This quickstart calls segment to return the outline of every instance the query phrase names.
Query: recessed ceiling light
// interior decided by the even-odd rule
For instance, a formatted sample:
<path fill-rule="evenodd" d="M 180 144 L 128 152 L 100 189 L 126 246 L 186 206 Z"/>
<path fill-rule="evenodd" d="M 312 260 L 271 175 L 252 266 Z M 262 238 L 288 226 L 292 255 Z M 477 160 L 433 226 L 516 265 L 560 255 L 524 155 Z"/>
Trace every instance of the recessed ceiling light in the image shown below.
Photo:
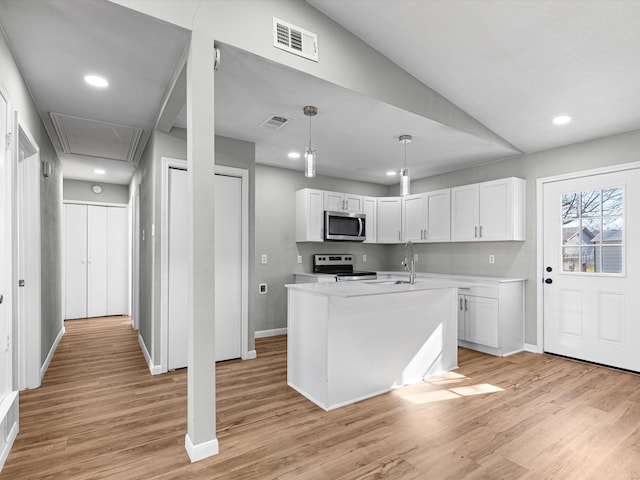
<path fill-rule="evenodd" d="M 92 86 L 100 88 L 106 88 L 109 84 L 109 82 L 104 78 L 99 76 L 93 75 L 86 75 L 84 78 L 85 82 Z"/>
<path fill-rule="evenodd" d="M 393 176 L 397 174 L 397 171 L 387 171 L 386 175 L 387 174 L 389 176 Z"/>
<path fill-rule="evenodd" d="M 290 159 L 299 159 L 300 157 L 300 153 L 298 152 L 291 152 L 287 154 Z"/>
<path fill-rule="evenodd" d="M 556 125 L 563 125 L 568 123 L 571 121 L 571 117 L 567 115 L 561 115 L 556 117 L 551 121 Z"/>
<path fill-rule="evenodd" d="M 102 169 L 96 169 L 92 172 L 94 172 L 94 174 L 102 175 L 106 174 L 106 171 Z"/>

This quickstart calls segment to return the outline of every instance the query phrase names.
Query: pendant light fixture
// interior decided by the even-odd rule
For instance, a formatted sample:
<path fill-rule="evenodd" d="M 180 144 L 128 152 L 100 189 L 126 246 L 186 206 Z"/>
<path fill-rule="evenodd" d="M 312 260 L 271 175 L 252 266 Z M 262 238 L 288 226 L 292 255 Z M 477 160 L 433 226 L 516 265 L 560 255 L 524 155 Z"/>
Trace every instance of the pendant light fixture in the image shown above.
<path fill-rule="evenodd" d="M 401 135 L 398 140 L 404 144 L 404 167 L 400 171 L 400 196 L 406 196 L 410 194 L 410 181 L 409 170 L 407 167 L 407 153 L 406 155 L 407 144 L 412 141 L 412 135 Z"/>
<path fill-rule="evenodd" d="M 317 107 L 313 106 L 305 106 L 303 109 L 304 114 L 309 117 L 309 143 L 307 147 L 305 147 L 305 177 L 316 177 L 315 168 L 317 153 L 312 147 L 311 140 L 311 117 L 316 116 L 317 114 Z"/>

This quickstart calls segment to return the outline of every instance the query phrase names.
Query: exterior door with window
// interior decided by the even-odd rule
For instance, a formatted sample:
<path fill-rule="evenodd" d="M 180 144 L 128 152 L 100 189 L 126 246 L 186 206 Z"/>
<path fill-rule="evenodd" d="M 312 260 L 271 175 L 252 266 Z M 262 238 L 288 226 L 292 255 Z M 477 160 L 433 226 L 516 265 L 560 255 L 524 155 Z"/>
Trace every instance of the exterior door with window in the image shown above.
<path fill-rule="evenodd" d="M 640 169 L 582 177 L 544 184 L 544 320 L 544 351 L 552 353 L 640 372 L 640 303 L 637 299 L 640 285 L 640 256 L 638 252 L 640 237 Z"/>

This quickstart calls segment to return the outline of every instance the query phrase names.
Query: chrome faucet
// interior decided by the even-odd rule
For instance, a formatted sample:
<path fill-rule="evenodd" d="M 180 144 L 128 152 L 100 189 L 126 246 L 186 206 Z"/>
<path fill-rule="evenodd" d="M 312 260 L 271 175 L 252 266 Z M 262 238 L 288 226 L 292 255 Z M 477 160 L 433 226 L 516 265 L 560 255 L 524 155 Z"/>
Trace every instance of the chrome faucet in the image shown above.
<path fill-rule="evenodd" d="M 410 241 L 405 242 L 405 257 L 402 263 L 404 269 L 409 272 L 410 276 L 410 284 L 415 284 L 415 262 L 414 257 L 415 259 L 413 243 Z"/>

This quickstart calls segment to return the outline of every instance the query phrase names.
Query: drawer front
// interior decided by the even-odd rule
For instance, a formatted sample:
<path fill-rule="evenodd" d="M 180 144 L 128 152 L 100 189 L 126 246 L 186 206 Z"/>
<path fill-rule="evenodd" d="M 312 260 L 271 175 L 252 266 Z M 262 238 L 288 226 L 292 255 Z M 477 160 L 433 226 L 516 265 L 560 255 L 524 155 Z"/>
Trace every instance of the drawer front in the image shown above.
<path fill-rule="evenodd" d="M 462 295 L 479 296 L 477 297 L 495 298 L 495 299 L 499 298 L 499 285 L 495 284 L 480 284 L 476 285 L 473 285 L 469 287 L 461 288 L 459 289 L 459 293 Z"/>

